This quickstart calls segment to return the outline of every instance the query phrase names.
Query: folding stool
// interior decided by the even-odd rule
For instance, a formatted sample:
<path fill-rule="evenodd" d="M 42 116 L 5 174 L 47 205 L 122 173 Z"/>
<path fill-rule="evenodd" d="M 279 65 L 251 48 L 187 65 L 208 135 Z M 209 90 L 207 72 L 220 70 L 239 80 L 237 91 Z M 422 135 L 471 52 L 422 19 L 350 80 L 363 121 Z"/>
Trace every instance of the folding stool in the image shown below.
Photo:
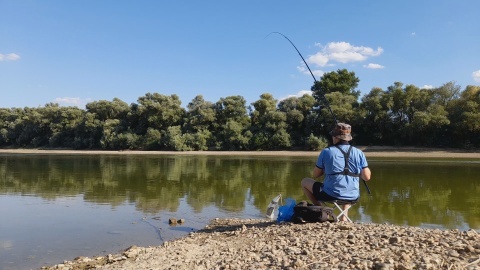
<path fill-rule="evenodd" d="M 349 209 L 358 202 L 358 198 L 357 200 L 350 201 L 352 200 L 342 200 L 339 199 L 330 201 L 325 201 L 322 203 L 327 203 L 334 204 L 335 206 L 340 212 L 337 216 L 337 220 L 340 221 L 342 216 L 346 216 L 345 217 L 349 222 L 353 222 L 348 216 L 347 214 L 346 214 Z M 345 205 L 349 205 L 348 206 L 346 209 L 342 209 L 342 207 L 340 207 Z"/>

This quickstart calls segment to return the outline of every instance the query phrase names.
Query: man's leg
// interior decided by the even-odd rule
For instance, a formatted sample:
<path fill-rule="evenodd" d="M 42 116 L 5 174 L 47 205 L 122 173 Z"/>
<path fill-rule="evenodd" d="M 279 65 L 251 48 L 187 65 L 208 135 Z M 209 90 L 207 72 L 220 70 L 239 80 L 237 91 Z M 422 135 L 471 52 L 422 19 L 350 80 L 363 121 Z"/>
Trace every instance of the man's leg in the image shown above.
<path fill-rule="evenodd" d="M 318 205 L 323 205 L 314 197 L 313 192 L 313 186 L 316 181 L 314 179 L 308 178 L 304 178 L 301 182 L 303 192 L 309 199 L 313 204 Z"/>

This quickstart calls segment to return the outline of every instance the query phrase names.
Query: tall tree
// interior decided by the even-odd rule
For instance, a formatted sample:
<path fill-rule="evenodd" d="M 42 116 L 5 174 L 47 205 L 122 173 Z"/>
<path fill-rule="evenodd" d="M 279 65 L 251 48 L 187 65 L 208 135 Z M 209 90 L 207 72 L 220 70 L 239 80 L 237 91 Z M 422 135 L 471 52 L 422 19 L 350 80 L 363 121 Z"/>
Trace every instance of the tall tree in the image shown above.
<path fill-rule="evenodd" d="M 318 129 L 316 134 L 326 135 L 335 122 L 331 113 L 330 110 L 331 109 L 339 122 L 350 122 L 357 117 L 350 111 L 354 108 L 358 108 L 358 98 L 361 91 L 355 90 L 358 86 L 359 81 L 354 72 L 349 72 L 345 69 L 338 69 L 340 70 L 326 73 L 311 88 L 313 97 L 316 99 L 317 103 L 318 117 L 314 124 Z M 330 105 L 330 109 L 327 106 Z"/>
<path fill-rule="evenodd" d="M 86 108 L 87 112 L 95 114 L 96 118 L 101 121 L 105 121 L 108 119 L 125 119 L 130 110 L 130 108 L 127 103 L 115 97 L 112 101 L 103 100 L 90 102 L 91 103 L 86 104 Z"/>
<path fill-rule="evenodd" d="M 44 117 L 49 120 L 50 135 L 49 140 L 49 147 L 64 147 L 73 148 L 77 130 L 82 121 L 85 114 L 85 111 L 76 107 L 68 106 L 70 107 L 61 107 L 57 104 L 47 104 L 44 108 Z"/>
<path fill-rule="evenodd" d="M 362 98 L 360 109 L 364 118 L 363 120 L 363 124 L 355 128 L 360 137 L 355 139 L 359 143 L 364 145 L 383 144 L 388 144 L 388 130 L 387 123 L 389 122 L 385 101 L 385 93 L 382 88 L 374 87 L 371 91 Z"/>
<path fill-rule="evenodd" d="M 187 106 L 188 111 L 187 111 L 185 124 L 188 131 L 210 130 L 213 126 L 216 119 L 215 111 L 213 102 L 205 101 L 202 95 L 197 95 Z"/>
<path fill-rule="evenodd" d="M 283 100 L 279 102 L 278 106 L 278 110 L 286 113 L 287 131 L 290 135 L 293 145 L 298 146 L 303 146 L 306 144 L 307 140 L 316 128 L 310 126 L 308 123 L 310 123 L 309 119 L 315 119 L 316 112 L 312 109 L 315 103 L 315 99 L 310 95 L 306 94 L 299 98 L 297 97 L 291 97 Z"/>
<path fill-rule="evenodd" d="M 174 94 L 169 96 L 164 95 L 157 93 L 147 93 L 143 96 L 138 98 L 138 105 L 133 108 L 138 119 L 132 121 L 137 125 L 135 129 L 137 133 L 143 135 L 147 132 L 148 128 L 151 128 L 165 132 L 167 128 L 172 126 L 181 125 L 185 115 L 185 109 L 181 107 L 181 102 L 178 96 Z"/>
<path fill-rule="evenodd" d="M 339 69 L 339 70 L 326 73 L 322 76 L 320 80 L 315 83 L 313 89 L 312 88 L 313 95 L 317 101 L 323 100 L 322 99 L 321 95 L 334 92 L 339 92 L 348 95 L 353 95 L 357 100 L 361 92 L 357 90 L 358 85 L 360 80 L 356 76 L 354 72 L 350 72 L 346 69 Z"/>
<path fill-rule="evenodd" d="M 451 81 L 452 82 L 448 82 L 437 88 L 432 89 L 433 94 L 432 99 L 433 103 L 438 104 L 439 104 L 445 107 L 448 106 L 449 102 L 451 101 L 459 98 L 461 90 L 461 86 L 457 85 L 455 82 Z"/>
<path fill-rule="evenodd" d="M 226 150 L 243 150 L 248 149 L 249 141 L 251 137 L 251 133 L 249 130 L 250 120 L 247 114 L 246 101 L 242 96 L 236 95 L 238 96 L 230 96 L 223 98 L 216 102 L 214 107 L 216 120 L 214 127 L 214 132 L 216 139 L 216 148 Z"/>
<path fill-rule="evenodd" d="M 251 114 L 252 126 L 251 130 L 253 135 L 252 140 L 253 147 L 256 149 L 266 150 L 277 149 L 283 149 L 291 147 L 290 136 L 286 129 L 287 125 L 286 120 L 286 113 L 276 109 L 277 100 L 275 100 L 271 94 L 265 93 L 260 96 L 260 99 L 252 103 L 254 109 Z"/>
<path fill-rule="evenodd" d="M 460 95 L 459 99 L 451 102 L 448 108 L 450 115 L 451 122 L 453 123 L 452 128 L 452 135 L 455 139 L 455 145 L 461 147 L 467 148 L 478 147 L 480 146 L 480 86 L 476 86 L 468 85 Z"/>

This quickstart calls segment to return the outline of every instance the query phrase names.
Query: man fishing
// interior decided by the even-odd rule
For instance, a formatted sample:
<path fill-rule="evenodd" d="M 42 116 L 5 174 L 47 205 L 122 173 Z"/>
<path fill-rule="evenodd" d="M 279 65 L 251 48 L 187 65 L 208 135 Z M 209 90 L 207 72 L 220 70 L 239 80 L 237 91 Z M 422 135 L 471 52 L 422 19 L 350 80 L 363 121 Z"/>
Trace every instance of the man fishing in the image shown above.
<path fill-rule="evenodd" d="M 318 178 L 325 175 L 324 182 L 319 182 L 311 178 L 304 178 L 301 182 L 302 188 L 305 194 L 311 201 L 314 205 L 322 205 L 323 202 L 338 200 L 343 200 L 355 202 L 359 199 L 360 193 L 359 184 L 360 178 L 368 182 L 372 176 L 364 153 L 359 149 L 350 145 L 348 141 L 352 140 L 351 131 L 351 126 L 344 123 L 337 123 L 330 133 L 333 141 L 333 145 L 322 150 L 317 160 L 316 165 L 313 171 L 313 178 Z M 341 217 L 340 221 L 344 221 L 348 220 L 348 209 L 350 205 L 346 204 L 342 206 L 346 214 Z"/>

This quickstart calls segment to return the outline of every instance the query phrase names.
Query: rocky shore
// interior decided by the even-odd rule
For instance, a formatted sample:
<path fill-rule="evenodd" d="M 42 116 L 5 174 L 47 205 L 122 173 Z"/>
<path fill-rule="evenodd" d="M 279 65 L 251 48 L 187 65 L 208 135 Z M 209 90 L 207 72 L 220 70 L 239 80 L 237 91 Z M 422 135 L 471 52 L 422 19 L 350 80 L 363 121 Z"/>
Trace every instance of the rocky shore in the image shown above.
<path fill-rule="evenodd" d="M 168 242 L 156 247 L 129 247 L 124 253 L 93 258 L 80 257 L 54 266 L 41 268 L 45 270 L 60 269 L 79 270 L 77 269 L 173 269 L 177 270 L 190 269 L 480 269 L 480 234 L 474 230 L 467 231 L 428 229 L 385 224 L 353 223 L 310 223 L 306 224 L 278 223 L 265 220 L 216 219 L 203 229 L 176 240 Z"/>

